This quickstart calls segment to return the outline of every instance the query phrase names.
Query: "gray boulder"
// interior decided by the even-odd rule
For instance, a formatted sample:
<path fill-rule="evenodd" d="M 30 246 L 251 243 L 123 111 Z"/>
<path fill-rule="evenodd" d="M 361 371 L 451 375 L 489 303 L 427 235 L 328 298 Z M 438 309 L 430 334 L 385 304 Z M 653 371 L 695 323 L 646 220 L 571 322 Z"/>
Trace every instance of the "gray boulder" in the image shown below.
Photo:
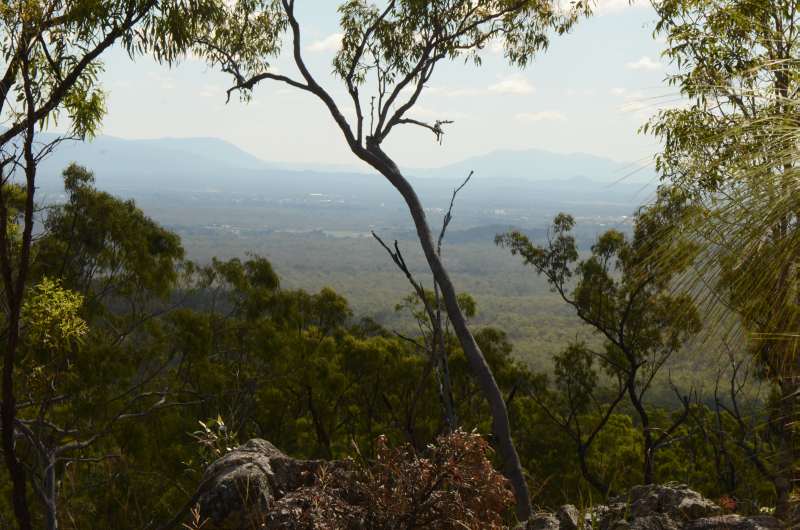
<path fill-rule="evenodd" d="M 678 525 L 669 516 L 662 514 L 657 514 L 655 515 L 645 515 L 632 520 L 627 527 L 631 530 L 679 530 Z"/>
<path fill-rule="evenodd" d="M 553 514 L 536 514 L 530 518 L 524 528 L 527 530 L 560 530 L 561 526 L 559 521 Z"/>
<path fill-rule="evenodd" d="M 579 530 L 583 525 L 581 520 L 580 522 L 580 513 L 576 507 L 570 504 L 571 505 L 565 505 L 560 508 L 556 514 L 556 518 L 558 519 L 560 526 L 560 530 Z"/>
<path fill-rule="evenodd" d="M 205 472 L 198 494 L 197 502 L 202 520 L 208 520 L 211 528 L 230 530 L 259 527 L 278 501 L 287 493 L 312 483 L 314 474 L 323 462 L 298 460 L 288 457 L 269 442 L 259 439 L 253 439 L 238 447 L 211 464 Z"/>
<path fill-rule="evenodd" d="M 630 506 L 630 516 L 635 519 L 656 514 L 666 515 L 676 521 L 689 521 L 700 518 L 718 515 L 722 513 L 722 509 L 716 504 L 684 485 L 648 485 L 633 487 L 626 497 L 620 497 L 616 499 L 623 502 L 627 499 Z"/>
<path fill-rule="evenodd" d="M 312 530 L 320 527 L 337 528 L 320 519 L 321 515 L 313 509 L 303 491 L 314 483 L 315 476 L 324 465 L 324 471 L 345 478 L 353 471 L 346 461 L 332 462 L 292 459 L 265 440 L 253 439 L 223 456 L 207 468 L 196 497 L 204 530 L 241 530 L 257 528 L 276 530 Z M 611 499 L 609 503 L 581 510 L 572 505 L 562 506 L 555 514 L 541 513 L 517 526 L 517 530 L 776 530 L 790 527 L 769 516 L 744 517 L 739 515 L 723 515 L 720 507 L 684 485 L 649 485 L 634 487 L 627 494 Z M 371 528 L 359 493 L 340 490 L 336 497 L 345 501 L 342 509 L 348 509 L 348 530 Z"/>
<path fill-rule="evenodd" d="M 671 484 L 633 487 L 627 494 L 610 499 L 608 504 L 593 506 L 582 515 L 573 505 L 562 506 L 555 515 L 539 514 L 534 518 L 536 526 L 529 525 L 525 528 L 535 528 L 565 530 L 775 530 L 789 527 L 770 516 L 760 516 L 746 517 L 738 515 L 723 515 L 721 507 L 685 485 Z M 553 521 L 557 521 L 559 526 L 553 527 Z"/>

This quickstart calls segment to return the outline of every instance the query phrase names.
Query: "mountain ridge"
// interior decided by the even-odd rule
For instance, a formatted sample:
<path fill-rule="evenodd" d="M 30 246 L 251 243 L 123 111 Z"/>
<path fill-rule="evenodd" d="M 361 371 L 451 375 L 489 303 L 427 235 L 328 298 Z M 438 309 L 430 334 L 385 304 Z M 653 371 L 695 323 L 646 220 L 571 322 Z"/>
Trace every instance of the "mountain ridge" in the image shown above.
<path fill-rule="evenodd" d="M 345 165 L 309 164 L 266 161 L 225 140 L 211 137 L 130 139 L 101 135 L 91 141 L 81 142 L 65 142 L 43 161 L 40 172 L 50 185 L 60 181 L 60 173 L 70 162 L 75 162 L 95 172 L 99 185 L 109 184 L 114 187 L 158 184 L 164 185 L 164 178 L 171 177 L 170 185 L 180 188 L 202 189 L 223 187 L 229 179 L 231 184 L 246 185 L 256 182 L 251 178 L 242 179 L 244 174 L 255 173 L 274 173 L 346 175 L 352 177 L 368 175 L 369 170 L 362 171 Z M 609 183 L 624 179 L 630 171 L 632 164 L 583 153 L 561 154 L 539 149 L 521 150 L 497 150 L 437 168 L 406 168 L 406 172 L 411 178 L 456 180 L 465 178 L 471 170 L 482 179 L 534 182 L 561 181 Z"/>
<path fill-rule="evenodd" d="M 578 152 L 568 153 L 559 153 L 536 148 L 515 150 L 501 149 L 470 157 L 461 161 L 435 168 L 424 168 L 410 169 L 409 172 L 419 177 L 434 176 L 451 178 L 466 177 L 471 170 L 481 174 L 487 178 L 518 178 L 532 181 L 569 179 L 580 177 L 595 181 L 613 182 L 636 175 L 637 181 L 641 181 L 642 176 L 636 174 L 645 169 L 644 179 L 650 179 L 648 168 L 633 162 L 622 162 L 596 155 Z"/>

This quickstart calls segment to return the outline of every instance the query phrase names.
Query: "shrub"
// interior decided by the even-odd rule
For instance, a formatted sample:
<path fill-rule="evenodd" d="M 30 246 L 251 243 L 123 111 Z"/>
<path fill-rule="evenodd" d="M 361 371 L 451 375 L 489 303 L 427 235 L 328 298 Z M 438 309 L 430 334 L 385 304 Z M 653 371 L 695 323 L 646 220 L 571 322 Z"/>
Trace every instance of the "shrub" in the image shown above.
<path fill-rule="evenodd" d="M 494 469 L 489 459 L 491 449 L 487 441 L 475 432 L 469 433 L 458 430 L 446 436 L 442 436 L 421 455 L 407 445 L 392 449 L 383 435 L 378 439 L 376 459 L 369 462 L 362 458 L 347 461 L 344 466 L 323 468 L 317 475 L 314 485 L 283 499 L 284 513 L 293 513 L 295 520 L 305 521 L 312 528 L 334 530 L 361 528 L 388 529 L 501 529 L 514 499 L 508 481 Z"/>

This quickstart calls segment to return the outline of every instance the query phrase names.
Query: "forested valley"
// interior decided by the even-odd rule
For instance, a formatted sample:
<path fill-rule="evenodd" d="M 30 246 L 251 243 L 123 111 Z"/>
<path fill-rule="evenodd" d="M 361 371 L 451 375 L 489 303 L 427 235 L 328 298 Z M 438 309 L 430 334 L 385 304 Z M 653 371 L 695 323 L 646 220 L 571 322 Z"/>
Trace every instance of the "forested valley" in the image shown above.
<path fill-rule="evenodd" d="M 457 122 L 418 118 L 418 101 L 443 65 L 479 65 L 494 46 L 511 68 L 536 68 L 535 60 L 595 13 L 595 1 L 515 0 L 346 0 L 338 8 L 340 38 L 329 79 L 312 71 L 304 58 L 302 0 L 2 0 L 2 69 L 0 73 L 0 248 L 2 373 L 0 383 L 0 529 L 133 529 L 381 528 L 726 529 L 797 528 L 799 524 L 800 274 L 800 126 L 797 121 L 800 81 L 800 3 L 793 0 L 652 0 L 654 32 L 673 71 L 664 81 L 680 102 L 657 109 L 638 129 L 660 146 L 646 170 L 654 172 L 652 193 L 630 208 L 581 178 L 559 182 L 484 181 L 472 170 L 451 180 L 420 180 L 390 153 L 397 130 L 416 131 L 441 144 Z M 240 229 L 213 219 L 225 196 L 173 190 L 166 175 L 129 185 L 143 198 L 101 185 L 106 168 L 59 155 L 69 146 L 98 139 L 107 109 L 102 58 L 114 49 L 179 70 L 188 59 L 225 74 L 231 85 L 216 96 L 256 104 L 268 83 L 301 93 L 323 109 L 342 146 L 370 172 L 351 179 L 364 195 L 332 210 L 328 199 L 279 200 L 304 173 L 268 182 L 246 202 L 235 194 Z M 175 180 L 217 176 L 224 191 L 225 171 L 198 165 Z M 308 214 L 327 229 L 295 229 Z M 525 193 L 546 186 L 554 199 Z M 340 182 L 320 170 L 307 178 Z M 273 65 L 288 56 L 294 72 Z M 255 165 L 239 184 L 259 176 Z M 386 189 L 398 201 L 386 208 Z"/>

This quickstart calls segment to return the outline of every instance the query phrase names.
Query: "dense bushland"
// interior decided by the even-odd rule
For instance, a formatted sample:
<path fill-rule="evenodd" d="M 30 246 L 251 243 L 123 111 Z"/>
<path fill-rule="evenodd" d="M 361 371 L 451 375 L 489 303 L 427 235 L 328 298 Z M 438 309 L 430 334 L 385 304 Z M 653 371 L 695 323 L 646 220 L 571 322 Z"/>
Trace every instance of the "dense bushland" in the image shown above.
<path fill-rule="evenodd" d="M 146 217 L 135 205 L 94 189 L 89 172 L 74 165 L 65 172 L 67 202 L 46 208 L 44 231 L 35 241 L 31 283 L 36 286 L 24 312 L 23 359 L 15 373 L 19 385 L 17 450 L 33 485 L 29 493 L 35 521 L 45 518 L 45 498 L 57 506 L 61 527 L 143 528 L 169 518 L 191 495 L 208 463 L 251 437 L 265 438 L 295 457 L 336 459 L 354 455 L 354 442 L 366 460 L 381 455 L 380 438 L 421 451 L 447 430 L 437 384 L 436 367 L 421 333 L 415 336 L 398 335 L 368 320 L 354 320 L 346 300 L 328 288 L 316 293 L 284 289 L 269 262 L 258 255 L 200 266 L 185 261 L 179 239 Z M 553 418 L 568 418 L 572 427 L 605 422 L 583 456 L 584 466 L 613 493 L 642 482 L 644 440 L 640 415 L 625 402 L 608 411 L 617 394 L 614 371 L 573 348 L 564 354 L 564 367 L 553 374 L 534 373 L 513 359 L 513 347 L 501 329 L 481 328 L 474 333 L 506 397 L 515 436 L 538 505 L 552 506 L 568 501 L 580 504 L 604 497 L 585 480 L 573 433 Z M 773 503 L 774 491 L 759 475 L 738 439 L 743 435 L 759 444 L 760 457 L 769 459 L 771 438 L 763 413 L 746 402 L 742 420 L 756 428 L 746 431 L 707 397 L 689 402 L 690 413 L 653 456 L 654 481 L 684 481 L 711 497 L 728 496 L 739 500 L 742 511 Z M 447 329 L 444 336 L 456 415 L 463 429 L 475 429 L 492 439 L 487 405 L 475 385 L 457 341 Z M 645 403 L 654 432 L 671 427 L 685 412 L 680 402 L 673 411 Z M 426 316 L 412 297 L 398 301 L 398 310 L 414 312 L 424 330 Z M 1 515 L 7 523 L 14 517 L 4 495 Z"/>
<path fill-rule="evenodd" d="M 797 124 L 799 5 L 795 0 L 652 0 L 667 56 L 677 71 L 667 79 L 687 104 L 662 111 L 642 129 L 664 142 L 655 162 L 663 180 L 656 203 L 639 209 L 631 237 L 613 230 L 600 235 L 585 257 L 578 254 L 572 216 L 559 214 L 546 240 L 532 241 L 519 232 L 500 235 L 497 241 L 522 257 L 594 333 L 595 342 L 577 340 L 555 356 L 553 373 L 536 373 L 514 359 L 505 326 L 481 327 L 470 321 L 481 307 L 454 285 L 441 253 L 450 211 L 436 240 L 424 207 L 397 160 L 384 150 L 393 130 L 413 126 L 440 141 L 450 120 L 421 121 L 412 114 L 438 66 L 449 61 L 481 62 L 485 49 L 498 43 L 509 65 L 523 67 L 593 10 L 588 0 L 391 0 L 383 5 L 347 0 L 339 8 L 342 43 L 332 62 L 332 76 L 340 89 L 328 91 L 307 66 L 295 0 L 28 0 L 0 3 L 0 119 L 0 276 L 2 283 L 0 442 L 2 449 L 0 525 L 30 528 L 150 528 L 168 520 L 191 499 L 207 465 L 251 437 L 265 438 L 294 456 L 335 459 L 358 453 L 357 486 L 383 508 L 369 515 L 386 526 L 418 512 L 411 475 L 433 473 L 448 485 L 429 498 L 445 513 L 450 501 L 468 498 L 477 512 L 465 524 L 499 525 L 510 485 L 516 517 L 529 519 L 533 502 L 548 507 L 568 500 L 582 505 L 640 483 L 682 481 L 742 512 L 773 506 L 779 515 L 788 515 L 796 495 L 800 377 L 797 360 L 798 290 Z M 133 58 L 146 53 L 169 65 L 190 53 L 232 77 L 229 91 L 249 100 L 256 85 L 274 81 L 312 96 L 326 111 L 347 149 L 395 188 L 407 206 L 434 285 L 426 286 L 408 270 L 400 247 L 379 241 L 410 284 L 410 296 L 385 302 L 409 313 L 419 332 L 401 333 L 353 316 L 347 300 L 329 288 L 314 293 L 284 288 L 270 262 L 259 256 L 197 264 L 186 261 L 180 238 L 148 218 L 136 205 L 95 189 L 91 172 L 74 164 L 64 171 L 65 201 L 58 205 L 39 204 L 36 197 L 38 164 L 67 137 L 87 138 L 97 131 L 105 111 L 99 56 L 117 44 Z M 669 378 L 670 358 L 683 347 L 701 359 L 725 359 L 711 388 L 681 388 Z M 476 431 L 486 437 L 461 438 L 480 458 L 431 468 L 438 455 L 452 455 L 459 433 Z M 295 73 L 279 73 L 271 65 L 284 49 L 291 49 Z M 654 388 L 669 385 L 675 393 L 675 407 L 654 404 Z M 488 477 L 485 496 L 474 499 L 476 468 Z M 62 117 L 62 136 L 40 134 Z M 718 342 L 691 341 L 705 331 Z M 489 470 L 489 453 L 505 479 Z M 386 496 L 374 489 L 392 483 Z"/>

